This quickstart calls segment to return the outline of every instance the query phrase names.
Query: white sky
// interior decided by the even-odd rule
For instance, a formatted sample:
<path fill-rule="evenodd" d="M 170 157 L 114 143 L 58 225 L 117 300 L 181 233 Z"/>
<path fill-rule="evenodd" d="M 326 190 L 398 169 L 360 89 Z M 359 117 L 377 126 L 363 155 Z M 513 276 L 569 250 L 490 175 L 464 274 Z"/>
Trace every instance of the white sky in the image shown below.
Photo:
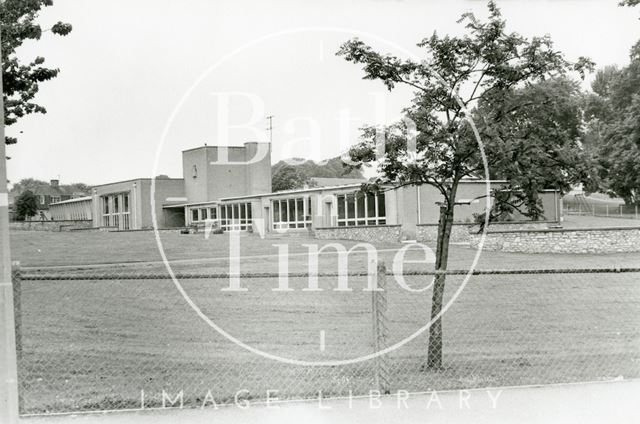
<path fill-rule="evenodd" d="M 460 34 L 463 28 L 456 21 L 464 11 L 472 10 L 482 17 L 486 12 L 485 1 L 334 1 L 76 0 L 57 0 L 41 14 L 41 21 L 46 27 L 59 20 L 71 23 L 75 29 L 67 38 L 46 33 L 40 41 L 23 46 L 19 53 L 26 62 L 40 54 L 61 71 L 58 78 L 43 84 L 36 100 L 48 109 L 48 114 L 28 116 L 6 130 L 8 135 L 19 136 L 19 144 L 8 147 L 10 181 L 31 177 L 47 180 L 60 176 L 62 183 L 81 182 L 97 184 L 131 178 L 152 176 L 154 160 L 164 128 L 185 93 L 209 67 L 248 43 L 253 43 L 211 70 L 177 111 L 161 153 L 161 161 L 157 172 L 182 177 L 180 150 L 190 147 L 228 143 L 220 138 L 218 120 L 220 92 L 247 92 L 265 104 L 254 130 L 238 129 L 229 131 L 228 144 L 267 139 L 265 115 L 274 114 L 273 162 L 295 156 L 318 160 L 338 155 L 356 140 L 361 124 L 393 120 L 411 96 L 405 89 L 389 94 L 379 82 L 363 81 L 360 68 L 334 55 L 340 43 L 360 33 L 360 37 L 382 51 L 407 56 L 407 52 L 420 53 L 415 43 L 434 32 Z M 570 61 L 583 54 L 602 66 L 610 64 L 626 65 L 630 46 L 640 38 L 640 9 L 618 8 L 618 0 L 542 1 L 498 1 L 510 29 L 529 36 L 548 33 Z M 243 123 L 251 118 L 250 100 L 236 96 L 230 100 L 230 122 Z M 340 114 L 352 120 L 341 125 Z"/>

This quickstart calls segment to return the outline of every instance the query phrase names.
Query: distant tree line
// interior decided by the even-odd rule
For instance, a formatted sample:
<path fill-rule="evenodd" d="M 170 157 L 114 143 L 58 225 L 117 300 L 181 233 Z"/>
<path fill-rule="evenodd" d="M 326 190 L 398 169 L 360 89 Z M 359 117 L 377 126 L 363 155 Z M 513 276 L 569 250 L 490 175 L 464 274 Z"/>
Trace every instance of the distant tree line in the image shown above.
<path fill-rule="evenodd" d="M 28 190 L 36 194 L 40 189 L 52 187 L 49 182 L 31 178 L 25 178 L 12 185 L 10 193 L 18 195 Z M 89 194 L 91 186 L 83 183 L 74 183 L 72 184 L 62 184 L 58 186 L 63 192 L 70 193 L 82 193 Z"/>
<path fill-rule="evenodd" d="M 315 177 L 334 178 L 363 178 L 362 174 L 359 170 L 349 167 L 340 157 L 336 157 L 319 163 L 312 161 L 299 158 L 294 158 L 284 161 L 280 161 L 272 166 L 272 189 L 274 192 L 301 188 L 310 182 L 311 178 Z"/>

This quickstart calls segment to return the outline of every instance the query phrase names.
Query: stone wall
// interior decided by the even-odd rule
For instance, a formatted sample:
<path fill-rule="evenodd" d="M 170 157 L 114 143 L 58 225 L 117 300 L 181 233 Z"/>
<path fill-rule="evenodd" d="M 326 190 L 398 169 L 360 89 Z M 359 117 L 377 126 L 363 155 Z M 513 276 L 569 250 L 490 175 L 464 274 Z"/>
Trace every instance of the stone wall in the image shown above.
<path fill-rule="evenodd" d="M 401 239 L 401 225 L 384 225 L 382 226 L 367 226 L 345 227 L 330 227 L 316 228 L 314 232 L 317 239 L 332 240 L 348 240 L 361 241 L 373 243 L 387 242 L 388 243 L 398 243 Z"/>
<path fill-rule="evenodd" d="M 52 231 L 56 232 L 61 231 L 69 231 L 75 229 L 80 229 L 91 228 L 93 224 L 92 220 L 62 220 L 58 221 L 20 221 L 10 222 L 9 229 L 16 231 Z"/>
<path fill-rule="evenodd" d="M 491 223 L 486 232 L 510 230 L 539 229 L 547 229 L 549 226 L 558 225 L 558 222 L 540 221 L 513 221 L 509 222 L 499 222 Z M 473 235 L 478 233 L 480 227 L 476 224 L 472 223 L 454 223 L 452 229 L 450 241 L 454 243 L 469 243 Z M 435 242 L 437 238 L 437 224 L 418 224 L 416 237 L 418 242 Z"/>
<path fill-rule="evenodd" d="M 486 239 L 482 250 L 525 253 L 603 253 L 640 252 L 640 227 L 612 227 L 604 228 L 526 230 L 502 231 L 487 232 Z M 472 235 L 471 246 L 477 248 L 481 239 L 480 235 Z"/>

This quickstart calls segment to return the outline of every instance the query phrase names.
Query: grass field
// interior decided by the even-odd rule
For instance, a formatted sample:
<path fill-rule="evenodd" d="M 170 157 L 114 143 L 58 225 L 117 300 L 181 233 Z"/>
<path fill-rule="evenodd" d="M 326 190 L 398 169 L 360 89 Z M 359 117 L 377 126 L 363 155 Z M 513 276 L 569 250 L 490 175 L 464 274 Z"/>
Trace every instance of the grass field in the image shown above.
<path fill-rule="evenodd" d="M 246 397 L 265 398 L 267 390 L 277 390 L 281 398 L 315 397 L 320 389 L 325 396 L 364 393 L 375 387 L 374 361 L 330 367 L 310 367 L 285 364 L 256 355 L 230 342 L 204 323 L 189 307 L 170 280 L 95 280 L 96 275 L 107 272 L 155 272 L 162 269 L 152 233 L 53 233 L 14 232 L 11 239 L 14 258 L 26 267 L 107 264 L 91 268 L 86 280 L 65 281 L 62 276 L 76 269 L 56 269 L 62 277 L 46 281 L 22 281 L 22 355 L 19 369 L 24 412 L 65 411 L 140 407 L 142 389 L 146 406 L 159 405 L 163 389 L 173 397 L 183 389 L 185 405 L 199 406 L 210 390 L 217 403 L 230 401 L 239 389 Z M 425 390 L 597 380 L 640 377 L 640 274 L 586 274 L 487 275 L 473 277 L 444 316 L 444 369 L 436 372 L 423 369 L 427 339 L 424 334 L 387 355 L 391 390 Z M 322 292 L 303 291 L 307 279 L 291 278 L 291 292 L 273 292 L 277 279 L 249 279 L 242 282 L 247 292 L 223 292 L 227 280 L 190 279 L 182 282 L 185 291 L 210 319 L 243 342 L 271 354 L 304 360 L 351 359 L 372 352 L 371 293 L 363 291 L 364 277 L 349 279 L 353 292 L 332 292 L 335 281 L 321 280 Z M 162 233 L 168 257 L 179 271 L 227 271 L 229 246 L 227 236 L 204 237 Z M 638 254 L 610 255 L 529 255 L 486 252 L 481 257 L 479 269 L 559 268 L 638 266 Z M 430 290 L 420 293 L 407 292 L 390 279 L 387 292 L 388 346 L 401 341 L 426 322 L 430 308 Z M 278 271 L 277 244 L 289 243 L 290 272 L 305 271 L 308 259 L 305 244 L 319 241 L 289 238 L 262 240 L 254 236 L 241 237 L 242 272 Z M 450 268 L 465 268 L 476 252 L 462 246 L 453 246 Z M 320 256 L 320 271 L 336 271 L 335 254 Z M 350 270 L 366 270 L 366 255 L 359 254 L 350 259 Z M 399 245 L 382 245 L 380 255 L 389 265 Z M 461 277 L 449 277 L 446 296 L 449 301 L 461 284 Z M 406 277 L 411 287 L 424 287 L 428 277 Z M 418 259 L 418 252 L 411 252 L 406 259 Z"/>

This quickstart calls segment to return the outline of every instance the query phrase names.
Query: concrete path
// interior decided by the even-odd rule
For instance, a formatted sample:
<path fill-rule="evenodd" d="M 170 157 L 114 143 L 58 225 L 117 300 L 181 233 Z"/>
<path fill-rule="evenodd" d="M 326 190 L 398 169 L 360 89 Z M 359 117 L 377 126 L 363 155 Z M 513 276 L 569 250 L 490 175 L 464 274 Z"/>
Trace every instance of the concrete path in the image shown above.
<path fill-rule="evenodd" d="M 628 381 L 515 388 L 486 389 L 415 394 L 400 393 L 379 398 L 375 396 L 361 398 L 291 402 L 275 402 L 269 405 L 254 403 L 245 408 L 238 406 L 231 406 L 201 410 L 156 410 L 21 418 L 20 424 L 170 424 L 190 423 L 203 424 L 245 424 L 330 423 L 334 424 L 359 423 L 365 424 L 388 423 L 433 423 L 515 423 L 519 424 L 540 423 L 640 423 L 640 380 Z"/>

